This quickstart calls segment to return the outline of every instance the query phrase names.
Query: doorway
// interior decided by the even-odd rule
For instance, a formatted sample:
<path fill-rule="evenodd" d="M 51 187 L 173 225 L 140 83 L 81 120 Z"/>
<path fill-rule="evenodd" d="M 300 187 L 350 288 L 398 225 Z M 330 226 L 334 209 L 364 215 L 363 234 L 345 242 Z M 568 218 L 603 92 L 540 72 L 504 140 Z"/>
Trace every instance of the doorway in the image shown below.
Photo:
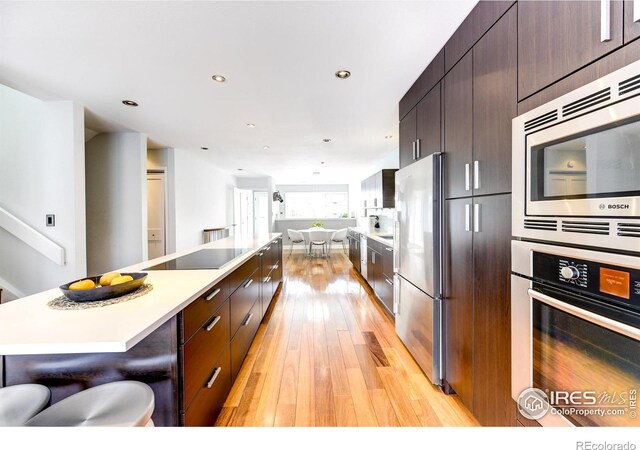
<path fill-rule="evenodd" d="M 254 221 L 253 216 L 253 191 L 244 189 L 234 188 L 234 221 L 235 231 L 243 236 L 248 236 L 253 234 Z"/>
<path fill-rule="evenodd" d="M 269 215 L 268 192 L 262 191 L 253 191 L 254 231 L 256 234 L 269 233 Z"/>
<path fill-rule="evenodd" d="M 148 259 L 153 259 L 166 255 L 166 173 L 162 170 L 147 171 L 147 183 L 148 231 Z"/>

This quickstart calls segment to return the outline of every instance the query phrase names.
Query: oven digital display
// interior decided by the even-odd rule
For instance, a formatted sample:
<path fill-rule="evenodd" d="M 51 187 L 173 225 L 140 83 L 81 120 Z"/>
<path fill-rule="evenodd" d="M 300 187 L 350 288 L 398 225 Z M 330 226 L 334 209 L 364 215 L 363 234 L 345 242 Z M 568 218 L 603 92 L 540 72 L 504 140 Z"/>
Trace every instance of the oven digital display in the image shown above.
<path fill-rule="evenodd" d="M 600 267 L 600 292 L 612 295 L 629 300 L 630 298 L 630 274 L 627 272 Z"/>

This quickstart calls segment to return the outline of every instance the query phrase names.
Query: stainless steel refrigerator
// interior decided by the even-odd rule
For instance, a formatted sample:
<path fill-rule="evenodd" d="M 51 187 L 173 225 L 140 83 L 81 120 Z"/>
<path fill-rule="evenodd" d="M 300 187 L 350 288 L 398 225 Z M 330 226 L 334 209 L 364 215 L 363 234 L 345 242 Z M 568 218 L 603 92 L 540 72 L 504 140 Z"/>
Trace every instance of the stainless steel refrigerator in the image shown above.
<path fill-rule="evenodd" d="M 435 153 L 400 170 L 395 173 L 396 218 L 394 232 L 394 270 L 396 274 L 394 284 L 394 307 L 396 332 L 414 358 L 433 384 L 441 385 L 442 379 L 442 256 L 443 204 L 442 169 L 443 153 Z"/>

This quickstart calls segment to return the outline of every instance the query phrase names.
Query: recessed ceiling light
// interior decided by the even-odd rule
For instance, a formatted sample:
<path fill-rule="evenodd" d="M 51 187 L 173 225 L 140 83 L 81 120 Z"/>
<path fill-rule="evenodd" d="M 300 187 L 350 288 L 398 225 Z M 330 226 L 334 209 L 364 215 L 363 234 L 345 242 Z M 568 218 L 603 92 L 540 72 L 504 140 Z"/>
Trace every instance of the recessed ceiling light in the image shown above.
<path fill-rule="evenodd" d="M 122 103 L 127 106 L 134 107 L 135 107 L 139 106 L 137 102 L 130 100 L 123 100 Z"/>
<path fill-rule="evenodd" d="M 206 147 L 201 147 L 201 150 L 207 150 L 210 148 Z"/>
<path fill-rule="evenodd" d="M 270 148 L 270 146 L 267 146 L 267 145 L 262 148 L 265 150 L 271 149 Z"/>
<path fill-rule="evenodd" d="M 236 169 L 239 171 L 240 171 L 244 170 L 241 168 Z"/>
<path fill-rule="evenodd" d="M 349 77 L 350 77 L 351 73 L 347 70 L 340 70 L 335 73 L 335 76 L 340 79 L 345 79 Z"/>
<path fill-rule="evenodd" d="M 226 81 L 226 78 L 224 76 L 216 74 L 212 76 L 212 79 L 217 82 L 221 82 L 221 83 Z"/>
<path fill-rule="evenodd" d="M 320 175 L 320 172 L 313 172 L 313 175 Z"/>
<path fill-rule="evenodd" d="M 323 161 L 319 163 L 322 165 L 323 165 L 326 163 Z"/>
<path fill-rule="evenodd" d="M 331 139 L 329 138 L 325 138 L 324 137 L 323 142 L 327 143 L 331 142 Z"/>
<path fill-rule="evenodd" d="M 394 136 L 390 135 L 387 135 L 386 134 L 385 139 L 390 139 Z"/>
<path fill-rule="evenodd" d="M 255 124 L 251 123 L 247 123 L 246 126 L 250 128 L 254 128 L 255 126 Z"/>

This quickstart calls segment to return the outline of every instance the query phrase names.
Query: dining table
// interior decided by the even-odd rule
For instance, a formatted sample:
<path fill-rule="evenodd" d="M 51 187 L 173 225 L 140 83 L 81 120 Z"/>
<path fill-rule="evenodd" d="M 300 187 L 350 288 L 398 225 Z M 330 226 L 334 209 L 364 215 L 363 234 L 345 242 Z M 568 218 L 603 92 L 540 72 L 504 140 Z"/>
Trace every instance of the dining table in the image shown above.
<path fill-rule="evenodd" d="M 327 229 L 319 227 L 304 229 L 296 230 L 301 233 L 305 242 L 305 247 L 307 251 L 306 253 L 308 257 L 311 253 L 309 237 L 309 233 L 313 231 L 322 231 L 326 233 L 324 239 L 328 246 L 330 242 L 332 236 L 336 229 Z"/>

